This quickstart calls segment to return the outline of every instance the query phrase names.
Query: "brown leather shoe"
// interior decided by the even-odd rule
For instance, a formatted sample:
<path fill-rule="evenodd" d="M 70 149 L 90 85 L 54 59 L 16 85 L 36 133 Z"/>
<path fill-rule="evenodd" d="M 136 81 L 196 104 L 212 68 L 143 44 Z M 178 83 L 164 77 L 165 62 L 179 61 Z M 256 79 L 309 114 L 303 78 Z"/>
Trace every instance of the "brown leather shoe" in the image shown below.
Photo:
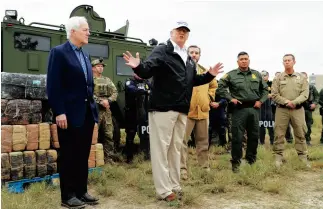
<path fill-rule="evenodd" d="M 175 193 L 171 193 L 171 194 L 167 196 L 167 197 L 162 200 L 164 200 L 168 202 L 170 202 L 176 200 L 176 194 Z"/>
<path fill-rule="evenodd" d="M 176 195 L 178 199 L 178 200 L 182 200 L 184 194 L 182 190 L 177 190 L 179 191 L 173 190 L 172 190 Z"/>

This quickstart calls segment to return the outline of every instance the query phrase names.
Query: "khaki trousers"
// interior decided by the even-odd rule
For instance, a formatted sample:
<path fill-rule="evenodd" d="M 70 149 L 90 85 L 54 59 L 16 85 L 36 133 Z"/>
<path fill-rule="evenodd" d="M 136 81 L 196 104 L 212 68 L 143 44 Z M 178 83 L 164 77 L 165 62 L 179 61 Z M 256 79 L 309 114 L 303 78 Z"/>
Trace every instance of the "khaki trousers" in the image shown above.
<path fill-rule="evenodd" d="M 198 163 L 201 167 L 206 168 L 210 167 L 209 166 L 209 154 L 208 150 L 209 144 L 208 133 L 209 119 L 196 120 L 194 119 L 187 118 L 186 131 L 185 136 L 181 150 L 181 170 L 186 170 L 183 172 L 187 171 L 188 146 L 188 140 L 192 132 L 193 130 L 195 139 L 197 156 Z"/>
<path fill-rule="evenodd" d="M 307 129 L 305 119 L 305 113 L 303 107 L 299 109 L 290 109 L 277 107 L 275 117 L 274 133 L 275 133 L 274 143 L 273 150 L 274 151 L 276 155 L 280 155 L 281 156 L 283 155 L 284 147 L 284 142 L 286 131 L 290 120 L 294 131 L 295 144 L 295 148 L 297 152 L 297 154 L 301 157 L 305 155 L 306 157 L 307 153 L 307 148 L 305 136 Z"/>
<path fill-rule="evenodd" d="M 177 112 L 173 111 L 163 112 L 159 112 L 155 111 L 153 112 L 149 112 L 150 146 L 151 155 L 152 171 L 154 183 L 157 195 L 161 198 L 165 198 L 172 193 L 172 190 L 177 191 L 181 190 L 180 183 L 180 153 L 182 144 L 184 139 L 186 123 L 187 119 L 187 115 Z"/>

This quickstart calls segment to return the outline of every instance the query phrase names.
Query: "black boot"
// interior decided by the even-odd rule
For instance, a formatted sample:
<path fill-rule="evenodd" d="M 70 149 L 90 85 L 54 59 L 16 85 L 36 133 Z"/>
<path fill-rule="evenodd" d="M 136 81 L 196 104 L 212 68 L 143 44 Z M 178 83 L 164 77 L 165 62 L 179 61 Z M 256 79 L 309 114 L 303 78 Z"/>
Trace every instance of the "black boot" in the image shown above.
<path fill-rule="evenodd" d="M 84 194 L 80 196 L 78 196 L 79 199 L 85 203 L 89 205 L 94 205 L 98 204 L 98 199 L 94 197 L 93 197 L 87 193 Z"/>
<path fill-rule="evenodd" d="M 75 197 L 73 197 L 67 200 L 63 200 L 61 204 L 61 206 L 68 208 L 75 209 L 83 208 L 85 207 L 85 203 L 79 199 Z"/>

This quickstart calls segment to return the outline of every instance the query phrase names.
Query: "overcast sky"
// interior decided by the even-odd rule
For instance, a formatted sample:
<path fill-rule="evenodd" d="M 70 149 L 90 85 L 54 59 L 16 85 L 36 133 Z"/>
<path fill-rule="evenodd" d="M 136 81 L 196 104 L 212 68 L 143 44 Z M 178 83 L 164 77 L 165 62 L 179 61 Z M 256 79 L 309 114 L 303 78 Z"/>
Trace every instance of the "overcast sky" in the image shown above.
<path fill-rule="evenodd" d="M 202 48 L 201 64 L 207 67 L 220 61 L 224 63 L 226 72 L 236 68 L 236 56 L 241 50 L 249 53 L 251 61 L 250 67 L 259 70 L 266 70 L 270 72 L 271 78 L 275 71 L 283 71 L 282 56 L 286 53 L 294 53 L 297 63 L 295 67 L 296 71 L 305 71 L 309 73 L 323 74 L 323 2 L 246 2 L 182 1 L 168 1 L 112 0 L 93 0 L 89 1 L 79 0 L 65 0 L 64 4 L 57 1 L 33 0 L 14 0 L 0 2 L 3 15 L 5 9 L 17 9 L 19 17 L 24 17 L 27 24 L 31 22 L 41 22 L 59 25 L 64 24 L 75 7 L 82 4 L 90 4 L 98 14 L 106 20 L 107 29 L 113 31 L 124 25 L 128 18 L 130 24 L 128 36 L 140 38 L 146 42 L 153 37 L 160 42 L 165 42 L 169 37 L 171 26 L 175 21 L 182 20 L 187 21 L 191 30 L 187 46 L 191 44 L 198 45 Z"/>

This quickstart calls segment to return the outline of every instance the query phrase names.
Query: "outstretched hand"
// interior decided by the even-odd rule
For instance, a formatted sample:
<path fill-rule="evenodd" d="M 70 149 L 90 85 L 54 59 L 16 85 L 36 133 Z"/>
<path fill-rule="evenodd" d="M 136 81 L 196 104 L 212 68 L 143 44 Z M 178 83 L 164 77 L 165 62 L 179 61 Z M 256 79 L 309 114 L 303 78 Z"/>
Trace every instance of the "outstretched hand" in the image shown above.
<path fill-rule="evenodd" d="M 223 64 L 224 63 L 220 63 L 220 62 L 215 65 L 216 66 L 210 67 L 209 72 L 211 75 L 216 76 L 220 73 L 224 72 L 222 71 L 224 70 L 220 70 L 224 67 Z"/>
<path fill-rule="evenodd" d="M 140 63 L 140 59 L 138 51 L 136 54 L 136 57 L 133 57 L 131 53 L 128 51 L 125 52 L 127 53 L 123 53 L 123 57 L 126 62 L 125 64 L 131 67 L 132 68 L 136 68 Z"/>

